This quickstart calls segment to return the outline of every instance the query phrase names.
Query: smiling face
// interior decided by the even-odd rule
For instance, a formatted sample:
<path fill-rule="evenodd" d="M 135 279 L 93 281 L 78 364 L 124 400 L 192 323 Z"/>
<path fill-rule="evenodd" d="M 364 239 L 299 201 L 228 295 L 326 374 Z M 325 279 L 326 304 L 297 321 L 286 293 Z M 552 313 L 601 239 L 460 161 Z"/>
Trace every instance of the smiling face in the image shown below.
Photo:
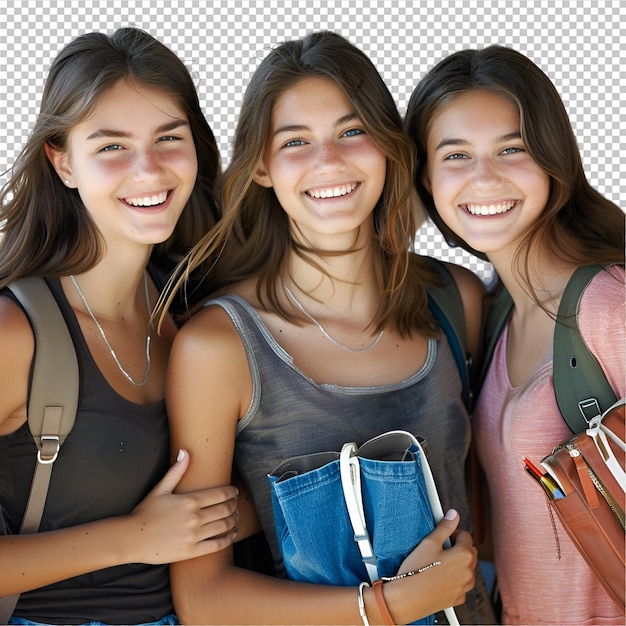
<path fill-rule="evenodd" d="M 255 181 L 262 186 L 273 188 L 278 200 L 290 219 L 293 233 L 301 233 L 310 245 L 340 249 L 354 244 L 355 230 L 362 227 L 360 233 L 369 233 L 373 228 L 372 212 L 382 193 L 386 174 L 386 158 L 366 131 L 345 94 L 329 79 L 313 77 L 304 79 L 278 97 L 272 112 L 270 131 L 262 163 L 255 175 Z M 329 244 L 329 237 L 334 238 L 334 244 Z"/>
<path fill-rule="evenodd" d="M 121 80 L 99 98 L 92 114 L 69 132 L 66 151 L 59 151 L 47 146 L 46 151 L 57 172 L 69 187 L 76 188 L 88 212 L 108 244 L 118 239 L 145 244 L 161 243 L 171 235 L 195 185 L 197 170 L 197 161 L 194 141 L 186 115 L 174 98 L 162 92 L 137 83 Z"/>
<path fill-rule="evenodd" d="M 528 153 L 521 138 L 519 113 L 509 100 L 492 92 L 479 90 L 464 93 L 455 97 L 441 108 L 432 121 L 427 140 L 427 164 L 423 182 L 433 197 L 438 213 L 449 228 L 475 249 L 487 253 L 491 258 L 501 250 L 513 251 L 545 208 L 550 193 L 550 178 Z"/>

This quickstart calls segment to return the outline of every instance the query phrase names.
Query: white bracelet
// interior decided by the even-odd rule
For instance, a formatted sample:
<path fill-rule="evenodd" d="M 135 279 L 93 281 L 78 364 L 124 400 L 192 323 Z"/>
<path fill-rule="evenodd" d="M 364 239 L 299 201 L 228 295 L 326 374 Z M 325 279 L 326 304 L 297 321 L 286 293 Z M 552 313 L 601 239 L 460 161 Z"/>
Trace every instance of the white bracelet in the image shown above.
<path fill-rule="evenodd" d="M 365 626 L 369 626 L 369 623 L 366 612 L 363 594 L 364 587 L 370 587 L 369 583 L 365 582 L 360 582 L 358 590 L 358 602 L 359 612 L 364 625 Z"/>

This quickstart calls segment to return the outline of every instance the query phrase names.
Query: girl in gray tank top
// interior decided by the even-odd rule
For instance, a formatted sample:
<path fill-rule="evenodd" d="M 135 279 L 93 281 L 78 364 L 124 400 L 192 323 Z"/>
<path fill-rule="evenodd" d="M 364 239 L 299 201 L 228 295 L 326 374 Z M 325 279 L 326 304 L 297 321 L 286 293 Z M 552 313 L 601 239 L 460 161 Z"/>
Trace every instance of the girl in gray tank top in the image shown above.
<path fill-rule="evenodd" d="M 441 544 L 459 527 L 470 527 L 463 473 L 469 438 L 469 420 L 461 398 L 461 382 L 452 354 L 427 306 L 426 285 L 434 279 L 425 260 L 408 250 L 418 226 L 413 187 L 413 151 L 392 98 L 373 64 L 363 53 L 336 33 L 321 32 L 277 46 L 260 64 L 247 88 L 224 187 L 222 221 L 199 242 L 177 276 L 182 284 L 185 269 L 202 273 L 215 297 L 186 321 L 173 345 L 167 397 L 174 445 L 189 448 L 194 462 L 180 484 L 181 490 L 230 482 L 234 463 L 251 495 L 251 502 L 240 500 L 240 530 L 249 528 L 256 514 L 270 542 L 279 577 L 274 578 L 234 566 L 229 550 L 171 565 L 176 610 L 185 622 L 291 624 L 408 623 L 452 605 L 463 605 L 459 615 L 463 623 L 491 623 L 493 618 L 477 568 L 476 553 L 468 530 L 459 530 L 449 550 Z M 399 575 L 440 560 L 442 566 L 386 583 L 381 599 L 368 587 L 335 587 L 285 580 L 274 531 L 267 474 L 288 456 L 339 449 L 346 440 L 360 443 L 390 429 L 406 429 L 425 438 L 447 517 L 415 548 L 400 567 Z M 451 268 L 469 312 L 470 345 L 476 347 L 483 287 L 478 279 L 463 268 Z"/>

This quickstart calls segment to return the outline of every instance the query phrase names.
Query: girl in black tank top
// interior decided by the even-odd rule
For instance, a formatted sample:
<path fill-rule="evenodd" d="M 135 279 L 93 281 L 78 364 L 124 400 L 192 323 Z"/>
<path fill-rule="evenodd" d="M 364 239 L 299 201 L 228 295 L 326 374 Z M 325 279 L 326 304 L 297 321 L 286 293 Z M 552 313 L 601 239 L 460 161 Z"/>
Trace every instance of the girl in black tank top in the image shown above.
<path fill-rule="evenodd" d="M 124 27 L 110 36 L 93 32 L 77 38 L 60 51 L 49 72 L 36 125 L 0 196 L 0 373 L 4 391 L 0 395 L 0 554 L 1 623 L 176 623 L 169 584 L 168 563 L 225 548 L 232 543 L 237 516 L 236 488 L 230 486 L 173 493 L 191 458 L 183 450 L 170 470 L 169 429 L 165 408 L 165 372 L 176 325 L 166 314 L 158 333 L 150 320 L 162 284 L 155 267 L 146 268 L 156 246 L 159 260 L 184 253 L 213 222 L 216 214 L 212 191 L 220 168 L 214 136 L 203 117 L 190 73 L 174 53 L 142 30 Z M 19 535 L 38 453 L 27 425 L 26 405 L 35 341 L 26 315 L 3 288 L 21 276 L 45 276 L 68 327 L 77 352 L 80 376 L 77 418 L 55 461 L 39 534 Z"/>

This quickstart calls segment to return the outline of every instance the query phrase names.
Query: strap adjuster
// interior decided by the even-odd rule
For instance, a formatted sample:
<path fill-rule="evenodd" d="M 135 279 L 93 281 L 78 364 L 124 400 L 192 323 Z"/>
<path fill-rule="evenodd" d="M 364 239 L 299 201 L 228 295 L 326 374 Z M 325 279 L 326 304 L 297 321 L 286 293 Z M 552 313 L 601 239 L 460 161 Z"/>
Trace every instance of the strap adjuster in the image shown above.
<path fill-rule="evenodd" d="M 588 424 L 595 418 L 602 414 L 597 398 L 592 397 L 585 400 L 579 401 L 578 406 L 584 419 L 586 420 Z"/>
<path fill-rule="evenodd" d="M 58 435 L 42 435 L 40 439 L 41 446 L 37 454 L 37 461 L 42 464 L 52 464 L 57 459 L 60 448 L 60 440 Z"/>

